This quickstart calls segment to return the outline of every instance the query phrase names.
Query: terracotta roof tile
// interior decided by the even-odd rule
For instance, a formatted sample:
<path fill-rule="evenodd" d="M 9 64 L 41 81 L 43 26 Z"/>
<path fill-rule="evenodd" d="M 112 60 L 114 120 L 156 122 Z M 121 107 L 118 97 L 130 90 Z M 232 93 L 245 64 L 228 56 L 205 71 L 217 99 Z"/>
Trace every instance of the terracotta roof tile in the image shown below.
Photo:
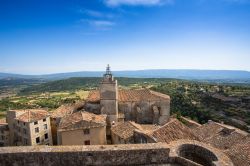
<path fill-rule="evenodd" d="M 140 125 L 145 132 L 150 132 L 160 128 L 160 126 L 156 125 L 146 124 L 142 124 Z"/>
<path fill-rule="evenodd" d="M 113 126 L 112 125 L 111 131 L 115 134 L 121 138 L 126 140 L 132 137 L 135 129 L 143 130 L 142 129 L 142 127 L 138 124 L 134 123 L 136 122 L 129 121 L 125 121 L 127 122 L 122 122 L 117 124 Z"/>
<path fill-rule="evenodd" d="M 106 115 L 98 115 L 84 111 L 79 111 L 63 118 L 62 119 L 59 125 L 59 129 L 69 130 L 81 128 L 90 128 L 97 127 L 106 126 Z"/>
<path fill-rule="evenodd" d="M 100 102 L 100 92 L 97 90 L 93 90 L 95 91 L 90 91 L 89 96 L 88 94 L 87 101 L 90 102 Z"/>
<path fill-rule="evenodd" d="M 118 97 L 120 102 L 134 101 L 138 101 L 145 100 L 143 101 L 153 100 L 151 101 L 160 100 L 170 100 L 170 97 L 167 95 L 156 92 L 146 89 L 139 89 L 137 90 L 119 90 L 119 94 Z M 87 101 L 92 102 L 99 102 L 100 100 L 100 92 L 97 90 L 93 91 L 91 91 L 88 96 Z"/>
<path fill-rule="evenodd" d="M 76 102 L 78 103 L 70 104 L 66 104 L 61 106 L 54 111 L 52 112 L 51 117 L 54 118 L 61 118 L 69 115 L 73 113 L 79 109 L 83 108 L 84 104 L 84 102 Z"/>
<path fill-rule="evenodd" d="M 250 164 L 250 135 L 248 135 L 248 136 L 241 140 L 236 144 L 234 144 L 231 148 L 226 151 L 226 154 L 230 157 L 234 164 L 234 165 L 245 166 L 249 166 Z"/>
<path fill-rule="evenodd" d="M 32 122 L 43 119 L 49 116 L 49 114 L 46 110 L 40 109 L 28 109 L 26 110 L 22 110 L 24 113 L 17 117 L 16 120 L 18 120 L 24 122 Z M 16 110 L 19 111 L 21 110 Z"/>
<path fill-rule="evenodd" d="M 210 144 L 215 147 L 221 149 L 227 149 L 234 145 L 236 143 L 245 138 L 248 134 L 248 133 L 238 129 L 231 126 L 226 125 L 214 122 L 210 122 L 208 123 L 203 125 L 193 130 L 196 135 L 200 138 L 200 140 L 206 143 Z"/>
<path fill-rule="evenodd" d="M 123 102 L 132 101 L 146 101 L 150 100 L 153 101 L 157 100 L 168 99 L 169 101 L 170 97 L 169 96 L 156 92 L 148 90 L 149 89 L 141 89 L 137 90 L 119 90 L 119 101 Z"/>
<path fill-rule="evenodd" d="M 169 143 L 176 140 L 181 139 L 199 140 L 197 136 L 195 136 L 191 129 L 186 126 L 179 121 L 180 120 L 175 119 L 171 119 L 170 121 L 158 129 L 155 130 L 151 133 L 149 133 L 149 136 L 153 137 L 157 142 L 164 142 Z"/>
<path fill-rule="evenodd" d="M 195 134 L 199 137 L 201 141 L 209 138 L 213 136 L 222 130 L 223 128 L 222 126 L 218 125 L 217 124 L 213 122 L 208 122 L 210 123 L 207 123 L 197 128 L 196 128 L 193 130 Z"/>
<path fill-rule="evenodd" d="M 7 123 L 6 120 L 6 118 L 2 118 L 1 120 L 0 118 L 0 124 L 4 124 Z"/>

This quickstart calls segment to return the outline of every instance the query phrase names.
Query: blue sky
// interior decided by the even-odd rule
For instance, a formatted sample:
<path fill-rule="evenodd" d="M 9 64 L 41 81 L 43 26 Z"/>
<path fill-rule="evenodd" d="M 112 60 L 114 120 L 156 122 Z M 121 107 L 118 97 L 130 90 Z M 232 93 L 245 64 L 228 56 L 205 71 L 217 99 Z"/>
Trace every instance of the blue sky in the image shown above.
<path fill-rule="evenodd" d="M 250 0 L 66 0 L 0 0 L 0 72 L 6 72 L 28 74 L 39 74 L 65 72 L 75 71 L 104 70 L 108 62 L 114 70 L 160 69 L 205 69 L 250 70 Z"/>

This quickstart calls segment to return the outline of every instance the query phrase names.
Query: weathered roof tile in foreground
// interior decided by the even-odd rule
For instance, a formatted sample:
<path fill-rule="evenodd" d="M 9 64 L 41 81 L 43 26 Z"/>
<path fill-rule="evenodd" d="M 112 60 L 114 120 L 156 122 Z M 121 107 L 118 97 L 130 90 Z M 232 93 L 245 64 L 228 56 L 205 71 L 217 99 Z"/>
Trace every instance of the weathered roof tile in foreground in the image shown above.
<path fill-rule="evenodd" d="M 225 151 L 228 156 L 230 157 L 234 164 L 234 165 L 245 166 L 249 166 L 250 164 L 250 135 L 249 135 L 243 139 L 239 141 L 227 150 Z"/>
<path fill-rule="evenodd" d="M 90 128 L 97 127 L 106 126 L 106 115 L 98 115 L 84 111 L 79 111 L 63 118 L 62 119 L 59 125 L 59 130 L 70 130 L 84 128 Z"/>
<path fill-rule="evenodd" d="M 160 126 L 157 126 L 149 124 L 146 125 L 142 124 L 138 124 L 132 121 L 125 121 L 127 122 L 122 122 L 117 124 L 113 126 L 112 125 L 111 131 L 118 136 L 123 139 L 126 140 L 132 137 L 133 137 L 134 131 L 137 130 L 143 131 L 146 132 L 151 132 L 153 130 L 158 128 Z"/>
<path fill-rule="evenodd" d="M 226 125 L 211 121 L 193 130 L 196 135 L 200 138 L 200 140 L 206 143 L 210 144 L 215 147 L 221 149 L 227 149 L 234 145 L 235 143 L 239 142 L 243 139 L 249 134 L 247 133 L 231 126 Z"/>
<path fill-rule="evenodd" d="M 140 125 L 135 123 L 136 122 L 129 121 L 125 121 L 127 122 L 122 122 L 117 124 L 113 126 L 112 125 L 111 131 L 115 134 L 121 138 L 125 140 L 128 139 L 133 136 L 134 130 L 137 129 L 141 130 L 142 129 Z"/>
<path fill-rule="evenodd" d="M 192 132 L 192 130 L 180 122 L 179 120 L 175 119 L 171 119 L 170 121 L 158 129 L 154 130 L 152 133 L 148 133 L 149 135 L 150 136 L 154 138 L 157 142 L 164 142 L 169 143 L 172 141 L 174 141 L 180 139 L 198 140 L 200 139 Z"/>

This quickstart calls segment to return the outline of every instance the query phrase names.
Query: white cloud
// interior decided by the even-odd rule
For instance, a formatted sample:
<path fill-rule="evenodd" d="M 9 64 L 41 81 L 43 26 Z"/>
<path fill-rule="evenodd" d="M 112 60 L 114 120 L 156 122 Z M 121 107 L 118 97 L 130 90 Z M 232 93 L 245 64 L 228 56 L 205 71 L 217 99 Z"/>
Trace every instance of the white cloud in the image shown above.
<path fill-rule="evenodd" d="M 110 27 L 115 25 L 115 23 L 111 21 L 103 20 L 93 20 L 89 21 L 90 25 L 92 25 L 96 27 Z"/>
<path fill-rule="evenodd" d="M 80 9 L 80 13 L 86 14 L 86 15 L 94 17 L 103 17 L 104 15 L 104 14 L 98 11 L 86 9 Z"/>
<path fill-rule="evenodd" d="M 148 6 L 159 5 L 167 3 L 171 3 L 175 0 L 104 0 L 105 3 L 109 6 L 114 6 L 129 5 L 134 5 L 132 6 L 141 5 Z"/>
<path fill-rule="evenodd" d="M 113 29 L 111 28 L 117 24 L 114 21 L 104 20 L 86 19 L 82 19 L 78 22 L 83 23 L 85 23 L 86 25 L 86 22 L 89 26 L 93 27 L 97 30 L 108 30 Z"/>
<path fill-rule="evenodd" d="M 99 18 L 108 18 L 110 19 L 115 17 L 114 14 L 102 12 L 94 10 L 86 9 L 81 9 L 80 8 L 79 13 L 92 17 Z"/>

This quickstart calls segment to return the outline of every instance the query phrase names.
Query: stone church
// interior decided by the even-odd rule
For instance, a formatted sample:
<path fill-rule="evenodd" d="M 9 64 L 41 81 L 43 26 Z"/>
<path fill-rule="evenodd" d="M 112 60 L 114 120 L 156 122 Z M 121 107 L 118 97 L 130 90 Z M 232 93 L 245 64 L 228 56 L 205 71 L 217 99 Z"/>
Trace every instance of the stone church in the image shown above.
<path fill-rule="evenodd" d="M 114 78 L 108 65 L 106 69 L 106 73 L 104 74 L 98 90 L 95 90 L 90 92 L 85 104 L 85 110 L 97 114 L 107 114 L 107 127 L 117 123 L 118 122 L 129 121 L 133 121 L 140 124 L 148 124 L 163 125 L 169 121 L 170 113 L 170 96 L 153 91 L 148 89 L 126 90 L 122 89 L 118 89 L 118 82 Z"/>

